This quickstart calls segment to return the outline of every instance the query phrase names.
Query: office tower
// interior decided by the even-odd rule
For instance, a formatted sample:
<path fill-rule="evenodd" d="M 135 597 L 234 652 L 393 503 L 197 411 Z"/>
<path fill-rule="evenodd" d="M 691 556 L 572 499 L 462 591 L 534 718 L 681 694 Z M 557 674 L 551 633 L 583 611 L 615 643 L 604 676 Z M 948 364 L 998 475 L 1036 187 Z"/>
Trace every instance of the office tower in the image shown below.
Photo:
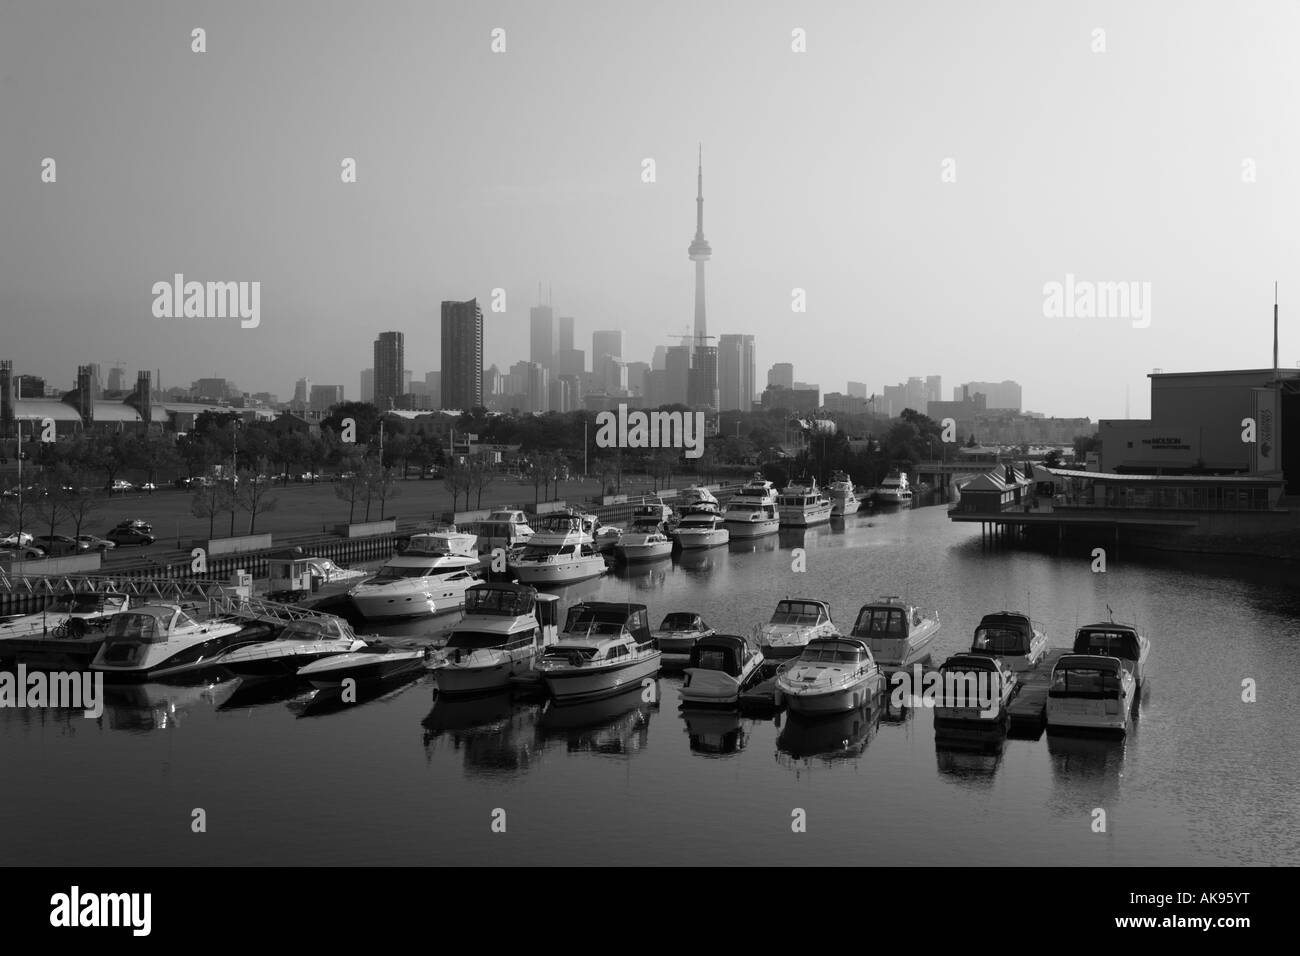
<path fill-rule="evenodd" d="M 549 385 L 549 391 L 548 410 L 562 413 L 566 413 L 574 410 L 571 388 L 572 376 L 558 376 L 551 378 Z"/>
<path fill-rule="evenodd" d="M 755 390 L 755 348 L 753 335 L 727 334 L 719 337 L 718 360 L 719 410 L 734 410 L 749 411 L 753 402 Z"/>
<path fill-rule="evenodd" d="M 120 366 L 115 366 L 109 369 L 107 384 L 107 390 L 111 392 L 118 392 L 122 391 L 124 387 L 123 381 L 124 369 Z"/>
<path fill-rule="evenodd" d="M 692 359 L 692 366 L 690 373 L 688 404 L 697 408 L 717 409 L 719 400 L 718 348 L 713 346 L 696 345 Z"/>
<path fill-rule="evenodd" d="M 664 371 L 666 367 L 667 346 L 660 345 L 655 347 L 651 363 L 652 371 Z"/>
<path fill-rule="evenodd" d="M 568 405 L 565 411 L 571 411 L 583 408 L 585 393 L 583 386 L 582 375 L 561 375 L 557 381 L 563 382 L 565 386 Z"/>
<path fill-rule="evenodd" d="M 83 365 L 78 367 L 75 392 L 76 406 L 81 416 L 83 427 L 92 427 L 94 423 L 94 404 L 99 397 L 96 382 L 96 367 L 92 365 Z"/>
<path fill-rule="evenodd" d="M 402 393 L 405 394 L 410 392 L 410 388 L 413 378 L 413 374 L 412 370 L 406 369 L 403 372 L 403 382 Z"/>
<path fill-rule="evenodd" d="M 426 373 L 425 378 L 425 392 L 431 401 L 431 408 L 436 409 L 441 407 L 441 371 L 431 371 Z"/>
<path fill-rule="evenodd" d="M 667 347 L 664 390 L 661 404 L 687 404 L 689 395 L 691 348 L 685 345 Z"/>
<path fill-rule="evenodd" d="M 574 317 L 569 317 L 560 317 L 558 320 L 558 334 L 557 349 L 560 354 L 574 349 Z"/>
<path fill-rule="evenodd" d="M 585 354 L 583 350 L 569 348 L 560 350 L 557 354 L 556 367 L 560 375 L 580 375 L 586 371 Z"/>
<path fill-rule="evenodd" d="M 623 335 L 621 331 L 613 330 L 593 332 L 592 365 L 593 373 L 599 374 L 602 360 L 606 357 L 622 358 L 623 352 Z"/>
<path fill-rule="evenodd" d="M 334 406 L 340 404 L 344 401 L 344 387 L 340 385 L 312 385 L 308 397 L 308 407 L 310 411 L 318 413 L 326 413 Z"/>
<path fill-rule="evenodd" d="M 555 360 L 556 346 L 556 330 L 551 306 L 540 305 L 530 308 L 530 361 L 550 370 Z"/>
<path fill-rule="evenodd" d="M 941 376 L 933 375 L 935 376 L 928 376 L 925 380 L 925 400 L 927 404 L 931 401 L 942 401 L 942 395 Z"/>
<path fill-rule="evenodd" d="M 866 383 L 850 381 L 847 384 L 847 395 L 851 397 L 864 398 L 868 398 Z"/>
<path fill-rule="evenodd" d="M 598 384 L 603 387 L 607 394 L 615 394 L 625 392 L 627 388 L 627 371 L 626 364 L 620 358 L 613 356 L 606 356 L 601 361 L 598 368 L 592 369 L 597 378 Z"/>
<path fill-rule="evenodd" d="M 550 393 L 549 370 L 538 362 L 528 362 L 526 370 L 526 382 L 525 393 L 527 397 L 526 411 L 540 413 L 549 410 Z"/>
<path fill-rule="evenodd" d="M 191 390 L 196 399 L 205 399 L 211 401 L 228 401 L 230 397 L 230 390 L 228 382 L 223 378 L 201 378 L 194 383 Z"/>
<path fill-rule="evenodd" d="M 793 365 L 789 363 L 776 363 L 770 369 L 767 376 L 767 385 L 785 389 L 792 389 L 794 384 L 793 373 Z"/>
<path fill-rule="evenodd" d="M 442 301 L 442 329 L 441 408 L 466 411 L 483 405 L 483 317 L 475 298 L 464 302 Z"/>
<path fill-rule="evenodd" d="M 627 377 L 626 382 L 626 387 L 629 392 L 639 395 L 645 396 L 645 376 L 650 370 L 649 364 L 644 362 L 628 362 L 626 366 Z"/>
<path fill-rule="evenodd" d="M 1020 411 L 1022 404 L 1022 392 L 1020 383 L 1009 380 L 1005 380 L 999 383 L 987 382 L 969 382 L 954 388 L 953 401 L 964 401 L 972 399 L 975 394 L 980 393 L 986 395 L 987 409 L 1010 410 Z"/>
<path fill-rule="evenodd" d="M 312 385 L 309 379 L 304 377 L 300 379 L 295 383 L 294 394 L 291 404 L 295 410 L 301 410 L 306 408 L 310 402 L 310 397 Z"/>
<path fill-rule="evenodd" d="M 404 334 L 395 330 L 381 333 L 374 343 L 374 403 L 381 411 L 396 407 L 396 401 L 404 392 Z"/>
<path fill-rule="evenodd" d="M 715 409 L 719 406 L 718 360 L 716 348 L 709 345 L 705 303 L 705 263 L 711 258 L 711 248 L 703 234 L 702 159 L 702 145 L 697 170 L 697 228 L 692 242 L 688 248 L 688 256 L 695 266 L 694 348 L 691 366 L 689 393 L 689 404 Z"/>
<path fill-rule="evenodd" d="M 374 369 L 364 369 L 360 374 L 360 387 L 359 389 L 360 401 L 364 403 L 374 403 Z"/>

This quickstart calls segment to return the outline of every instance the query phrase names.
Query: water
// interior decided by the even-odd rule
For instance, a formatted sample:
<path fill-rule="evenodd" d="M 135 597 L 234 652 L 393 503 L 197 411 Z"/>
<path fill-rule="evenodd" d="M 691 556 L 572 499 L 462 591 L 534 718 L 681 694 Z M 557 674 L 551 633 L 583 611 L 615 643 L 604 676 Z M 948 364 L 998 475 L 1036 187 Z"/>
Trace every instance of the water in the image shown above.
<path fill-rule="evenodd" d="M 977 526 L 950 524 L 942 507 L 853 516 L 843 525 L 777 536 L 575 586 L 563 598 L 629 599 L 647 604 L 655 624 L 671 609 L 697 609 L 718 630 L 746 633 L 785 595 L 828 599 L 837 622 L 847 629 L 861 603 L 884 594 L 903 594 L 942 613 L 934 659 L 965 649 L 981 614 L 1026 603 L 1057 645 L 1066 644 L 1076 625 L 1107 616 L 1136 621 L 1153 639 L 1149 686 L 1135 728 L 1124 742 L 1045 737 L 962 751 L 936 745 L 930 711 L 884 709 L 816 723 L 722 715 L 684 719 L 677 709 L 679 677 L 661 676 L 656 703 L 644 703 L 641 691 L 575 708 L 512 703 L 507 697 L 434 704 L 428 676 L 353 706 L 312 700 L 310 688 L 272 695 L 233 682 L 182 688 L 153 685 L 119 690 L 99 721 L 64 712 L 1 710 L 0 864 L 571 864 L 598 863 L 1061 864 L 1292 864 L 1299 853 L 1300 603 L 1293 565 L 1233 560 L 1108 554 L 1108 573 L 1093 574 L 1091 556 L 981 550 Z M 1257 703 L 1241 702 L 1245 678 L 1258 681 Z M 807 572 L 792 573 L 793 548 L 805 548 Z M 206 811 L 206 834 L 191 831 L 194 809 Z M 406 634 L 431 630 L 427 621 L 386 630 Z M 1095 809 L 1106 811 L 1106 832 L 1093 832 Z M 806 832 L 791 831 L 797 809 L 806 816 Z"/>

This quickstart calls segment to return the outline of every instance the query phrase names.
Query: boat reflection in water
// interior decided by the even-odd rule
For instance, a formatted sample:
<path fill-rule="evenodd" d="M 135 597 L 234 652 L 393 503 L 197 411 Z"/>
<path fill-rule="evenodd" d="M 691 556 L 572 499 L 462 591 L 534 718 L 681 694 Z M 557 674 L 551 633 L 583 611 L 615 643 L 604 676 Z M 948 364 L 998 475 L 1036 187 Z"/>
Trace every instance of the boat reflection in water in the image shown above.
<path fill-rule="evenodd" d="M 629 583 L 638 591 L 661 590 L 667 579 L 670 562 L 665 559 L 653 562 L 620 563 L 615 569 L 614 576 Z"/>
<path fill-rule="evenodd" d="M 618 756 L 629 756 L 643 749 L 648 739 L 648 731 L 651 714 L 659 709 L 659 689 L 657 680 L 652 684 L 638 684 L 616 695 L 579 703 L 558 704 L 553 701 L 544 706 L 537 722 L 538 742 L 564 741 L 568 753 L 585 752 Z"/>
<path fill-rule="evenodd" d="M 884 710 L 876 696 L 873 703 L 853 711 L 826 717 L 802 717 L 796 714 L 786 714 L 777 739 L 777 762 L 797 771 L 810 767 L 814 759 L 827 764 L 856 760 L 864 752 L 880 722 Z"/>
<path fill-rule="evenodd" d="M 358 682 L 353 689 L 346 691 L 342 686 L 322 688 L 309 697 L 296 698 L 288 702 L 288 708 L 300 718 L 323 716 L 353 709 L 364 704 L 393 700 L 427 678 L 427 671 L 421 667 L 382 682 L 372 683 Z"/>
<path fill-rule="evenodd" d="M 941 777 L 965 788 L 983 790 L 991 788 L 1005 749 L 1006 737 L 1000 728 L 967 729 L 957 733 L 950 732 L 936 733 L 935 742 L 937 768 Z"/>
<path fill-rule="evenodd" d="M 468 776 L 518 773 L 530 768 L 538 752 L 535 727 L 540 705 L 515 703 L 508 690 L 494 694 L 470 698 L 437 697 L 432 709 L 422 722 L 426 757 L 431 763 L 438 749 L 449 747 L 452 752 L 464 754 L 464 771 Z"/>
<path fill-rule="evenodd" d="M 685 723 L 685 730 L 688 736 L 690 752 L 707 757 L 721 757 L 737 754 L 745 748 L 748 737 L 741 715 L 736 711 L 693 709 L 684 709 L 680 711 Z"/>
<path fill-rule="evenodd" d="M 298 698 L 303 698 L 304 702 L 312 696 L 315 691 L 308 682 L 293 675 L 284 678 L 253 680 L 238 680 L 235 689 L 217 708 L 222 711 L 241 710 L 271 704 L 282 703 Z"/>
<path fill-rule="evenodd" d="M 1053 809 L 1074 814 L 1079 806 L 1096 807 L 1110 807 L 1120 798 L 1120 786 L 1128 743 L 1137 740 L 1131 732 L 1127 738 L 1110 738 L 1047 734 L 1046 738 L 1054 786 Z"/>
<path fill-rule="evenodd" d="M 738 537 L 733 534 L 727 545 L 728 554 L 770 553 L 778 550 L 778 536 L 772 535 L 761 537 Z"/>
<path fill-rule="evenodd" d="M 202 708 L 218 709 L 237 687 L 238 681 L 224 678 L 201 683 L 173 684 L 150 682 L 134 684 L 118 684 L 105 682 L 103 692 L 104 712 L 109 729 L 133 732 L 145 732 L 170 729 L 180 724 L 190 711 Z"/>
<path fill-rule="evenodd" d="M 675 564 L 682 570 L 690 574 L 699 574 L 713 571 L 723 560 L 715 554 L 713 549 L 690 549 L 679 552 L 674 558 Z"/>

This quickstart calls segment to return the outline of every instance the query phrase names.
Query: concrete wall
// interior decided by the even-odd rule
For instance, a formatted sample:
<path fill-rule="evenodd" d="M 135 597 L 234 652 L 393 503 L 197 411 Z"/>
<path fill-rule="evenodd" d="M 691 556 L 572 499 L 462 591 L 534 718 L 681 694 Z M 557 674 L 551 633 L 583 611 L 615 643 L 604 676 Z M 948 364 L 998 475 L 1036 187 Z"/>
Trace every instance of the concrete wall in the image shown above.
<path fill-rule="evenodd" d="M 92 573 L 100 570 L 101 564 L 100 554 L 96 551 L 82 554 L 53 557 L 29 561 L 13 561 L 5 570 L 14 575 L 26 575 L 77 574 Z"/>
<path fill-rule="evenodd" d="M 206 540 L 198 539 L 191 541 L 191 547 L 203 547 L 209 557 L 228 554 L 238 554 L 269 549 L 272 545 L 272 537 L 270 533 Z"/>
<path fill-rule="evenodd" d="M 396 519 L 385 519 L 383 520 L 363 523 L 345 524 L 335 525 L 335 532 L 343 537 L 350 538 L 363 537 L 396 533 Z M 267 544 L 269 548 L 269 539 Z"/>

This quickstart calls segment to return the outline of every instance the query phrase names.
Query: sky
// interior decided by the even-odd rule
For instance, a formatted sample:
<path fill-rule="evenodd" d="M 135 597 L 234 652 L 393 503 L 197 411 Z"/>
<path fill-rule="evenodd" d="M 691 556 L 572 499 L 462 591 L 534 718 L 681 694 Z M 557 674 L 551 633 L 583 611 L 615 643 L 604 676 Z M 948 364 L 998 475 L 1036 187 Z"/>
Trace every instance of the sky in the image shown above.
<path fill-rule="evenodd" d="M 1280 282 L 1282 366 L 1300 361 L 1300 249 L 1294 213 L 1299 206 L 1300 5 L 1291 3 L 791 2 L 287 2 L 0 2 L 0 357 L 66 388 L 83 362 L 160 370 L 164 387 L 213 375 L 288 399 L 300 376 L 356 394 L 379 331 L 404 331 L 408 366 L 418 377 L 439 366 L 439 301 L 477 297 L 485 310 L 485 365 L 527 359 L 528 311 L 543 284 L 557 314 L 575 316 L 577 346 L 590 352 L 593 330 L 624 328 L 626 359 L 643 361 L 692 323 L 696 153 L 703 142 L 709 333 L 754 333 L 760 386 L 773 362 L 792 361 L 796 378 L 835 392 L 858 380 L 874 392 L 912 376 L 942 375 L 946 399 L 965 380 L 1019 380 L 1027 408 L 1058 416 L 1119 417 L 1149 413 L 1147 373 L 1271 365 L 1273 282 Z M 260 281 L 260 325 L 243 329 L 238 319 L 156 318 L 152 286 L 180 272 L 190 281 Z M 1134 283 L 1150 313 L 1047 315 L 1046 283 Z M 343 158 L 356 160 L 357 182 L 341 182 Z M 193 28 L 206 30 L 206 53 L 191 51 Z M 507 290 L 505 312 L 488 309 L 496 288 Z M 42 182 L 43 159 L 55 159 L 55 182 Z M 793 289 L 805 290 L 806 312 L 792 311 Z M 493 30 L 504 30 L 505 52 L 492 52 Z M 654 159 L 655 181 L 643 182 L 644 159 Z"/>

